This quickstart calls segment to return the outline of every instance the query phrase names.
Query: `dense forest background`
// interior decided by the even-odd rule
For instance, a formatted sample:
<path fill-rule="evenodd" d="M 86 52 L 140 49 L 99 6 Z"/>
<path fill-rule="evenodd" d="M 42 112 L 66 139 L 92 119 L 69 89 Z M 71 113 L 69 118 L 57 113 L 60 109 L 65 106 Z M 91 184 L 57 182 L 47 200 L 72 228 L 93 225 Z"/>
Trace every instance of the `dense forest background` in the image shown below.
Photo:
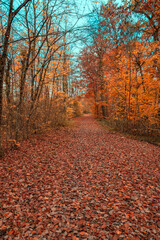
<path fill-rule="evenodd" d="M 160 32 L 160 0 L 142 0 L 122 1 L 121 4 L 113 0 L 105 4 L 93 3 L 90 13 L 81 12 L 75 1 L 59 0 L 28 0 L 21 2 L 11 0 L 9 1 L 1 1 L 0 12 L 0 106 L 1 144 L 8 141 L 12 145 L 18 144 L 19 140 L 26 138 L 31 134 L 46 130 L 51 127 L 66 125 L 72 117 L 79 116 L 83 113 L 93 112 L 96 117 L 107 120 L 108 124 L 118 129 L 136 134 L 159 136 L 160 132 L 160 42 L 159 36 Z M 75 44 L 84 46 L 82 51 L 75 50 Z M 76 24 L 81 21 L 81 25 Z"/>
<path fill-rule="evenodd" d="M 88 96 L 91 97 L 94 104 L 94 111 L 96 116 L 104 118 L 112 125 L 124 131 L 129 131 L 140 134 L 159 134 L 160 126 L 160 54 L 159 50 L 160 44 L 159 38 L 160 26 L 160 2 L 152 0 L 145 1 L 124 1 L 120 7 L 113 1 L 109 1 L 107 4 L 102 6 L 97 16 L 98 28 L 92 35 L 92 44 L 85 48 L 81 56 L 81 63 L 82 75 L 86 82 Z"/>

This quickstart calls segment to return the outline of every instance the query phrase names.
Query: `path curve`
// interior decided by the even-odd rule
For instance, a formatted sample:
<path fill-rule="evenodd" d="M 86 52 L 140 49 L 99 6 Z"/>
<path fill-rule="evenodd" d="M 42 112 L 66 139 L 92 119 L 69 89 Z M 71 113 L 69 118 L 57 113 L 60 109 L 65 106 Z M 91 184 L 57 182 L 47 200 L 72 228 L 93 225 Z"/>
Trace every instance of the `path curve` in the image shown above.
<path fill-rule="evenodd" d="M 99 125 L 96 120 L 89 116 L 86 116 L 75 119 L 75 128 L 63 128 L 59 130 L 54 130 L 46 134 L 42 134 L 23 142 L 19 150 L 10 151 L 2 158 L 0 166 L 1 176 L 0 224 L 0 239 L 46 239 L 50 240 L 55 239 L 87 239 L 91 240 L 102 239 L 160 239 L 160 214 L 158 211 L 160 208 L 160 188 L 159 184 L 160 174 L 159 164 L 160 156 L 160 148 L 145 142 L 129 139 L 118 134 L 109 132 Z"/>

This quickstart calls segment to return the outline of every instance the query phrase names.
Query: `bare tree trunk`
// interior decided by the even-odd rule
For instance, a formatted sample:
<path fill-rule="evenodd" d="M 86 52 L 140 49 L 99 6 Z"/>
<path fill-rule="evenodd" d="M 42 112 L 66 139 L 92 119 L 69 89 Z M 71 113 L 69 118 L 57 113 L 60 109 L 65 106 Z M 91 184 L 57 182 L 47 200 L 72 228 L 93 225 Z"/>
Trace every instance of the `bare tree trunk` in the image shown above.
<path fill-rule="evenodd" d="M 3 86 L 5 70 L 6 61 L 7 57 L 7 53 L 9 44 L 9 41 L 11 29 L 12 23 L 14 18 L 21 9 L 22 8 L 31 0 L 25 0 L 13 13 L 13 0 L 10 0 L 9 11 L 8 20 L 5 35 L 4 39 L 3 50 L 2 55 L 0 55 L 0 154 L 1 156 L 2 148 L 2 144 L 1 146 L 2 140 L 2 115 L 3 97 Z"/>
<path fill-rule="evenodd" d="M 2 54 L 0 57 L 0 154 L 1 156 L 2 148 L 1 144 L 2 140 L 2 109 L 3 93 L 3 85 L 5 69 L 6 61 L 7 57 L 7 53 L 9 42 L 10 33 L 11 29 L 11 26 L 13 18 L 13 14 L 12 10 L 13 6 L 13 0 L 11 0 L 10 3 L 10 7 L 9 11 L 8 22 L 6 31 L 4 41 L 3 53 Z"/>

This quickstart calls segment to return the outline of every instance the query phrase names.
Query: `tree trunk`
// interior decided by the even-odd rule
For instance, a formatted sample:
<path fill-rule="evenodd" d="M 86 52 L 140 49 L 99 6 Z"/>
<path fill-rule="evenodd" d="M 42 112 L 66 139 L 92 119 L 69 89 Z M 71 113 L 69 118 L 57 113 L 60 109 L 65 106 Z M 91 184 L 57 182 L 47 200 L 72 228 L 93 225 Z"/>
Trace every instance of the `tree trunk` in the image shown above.
<path fill-rule="evenodd" d="M 3 51 L 1 56 L 0 54 L 0 155 L 2 155 L 2 120 L 2 115 L 3 97 L 3 87 L 4 77 L 6 61 L 7 57 L 7 53 L 9 44 L 9 40 L 10 36 L 12 22 L 17 13 L 21 10 L 21 8 L 25 6 L 30 0 L 25 0 L 13 13 L 13 0 L 10 0 L 9 12 L 8 19 L 5 36 L 4 38 Z"/>
<path fill-rule="evenodd" d="M 2 123 L 2 111 L 3 93 L 3 87 L 4 77 L 6 61 L 7 57 L 7 53 L 9 42 L 10 33 L 11 29 L 11 26 L 13 18 L 13 11 L 12 13 L 13 5 L 13 0 L 10 0 L 10 6 L 8 18 L 8 22 L 6 31 L 4 39 L 4 43 L 3 52 L 1 56 L 0 57 L 0 155 L 2 155 Z"/>

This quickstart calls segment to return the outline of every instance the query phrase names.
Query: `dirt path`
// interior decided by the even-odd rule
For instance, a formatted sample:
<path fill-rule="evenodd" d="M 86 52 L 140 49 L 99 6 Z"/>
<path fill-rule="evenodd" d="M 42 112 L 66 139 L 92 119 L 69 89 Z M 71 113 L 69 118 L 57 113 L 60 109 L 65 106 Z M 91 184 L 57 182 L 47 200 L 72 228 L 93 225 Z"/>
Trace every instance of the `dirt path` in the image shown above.
<path fill-rule="evenodd" d="M 160 148 L 151 144 L 125 138 L 118 134 L 110 133 L 105 130 L 90 116 L 80 117 L 75 121 L 76 127 L 65 129 L 57 130 L 44 135 L 39 135 L 25 142 L 21 145 L 20 149 L 8 152 L 1 161 L 0 167 L 1 175 L 1 200 L 0 205 L 1 209 L 0 232 L 0 239 L 35 239 L 39 240 L 42 239 L 70 239 L 74 240 L 79 239 L 137 239 L 160 239 L 160 201 L 160 171 L 159 167 L 160 153 Z"/>

